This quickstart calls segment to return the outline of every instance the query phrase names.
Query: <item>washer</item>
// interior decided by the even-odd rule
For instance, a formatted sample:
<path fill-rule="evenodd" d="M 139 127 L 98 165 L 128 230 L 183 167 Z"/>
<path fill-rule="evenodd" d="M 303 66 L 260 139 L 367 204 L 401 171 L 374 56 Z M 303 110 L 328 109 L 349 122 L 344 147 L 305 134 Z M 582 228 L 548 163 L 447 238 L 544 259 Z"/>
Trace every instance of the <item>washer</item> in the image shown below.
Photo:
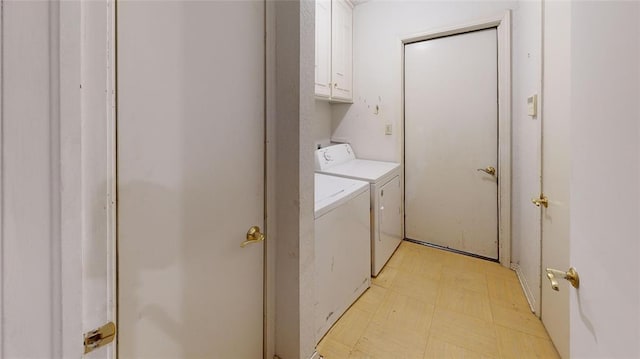
<path fill-rule="evenodd" d="M 315 163 L 316 172 L 341 177 L 366 181 L 370 183 L 371 223 L 371 255 L 372 261 L 371 274 L 376 277 L 403 239 L 402 221 L 403 213 L 401 201 L 401 167 L 399 163 L 377 161 L 357 159 L 353 150 L 349 144 L 339 144 L 316 150 Z"/>
<path fill-rule="evenodd" d="M 371 280 L 370 273 L 371 264 L 370 222 L 369 210 L 370 202 L 370 188 L 367 182 L 319 174 L 315 174 L 315 269 L 316 279 L 315 326 L 317 343 L 322 338 L 335 322 L 370 285 Z"/>

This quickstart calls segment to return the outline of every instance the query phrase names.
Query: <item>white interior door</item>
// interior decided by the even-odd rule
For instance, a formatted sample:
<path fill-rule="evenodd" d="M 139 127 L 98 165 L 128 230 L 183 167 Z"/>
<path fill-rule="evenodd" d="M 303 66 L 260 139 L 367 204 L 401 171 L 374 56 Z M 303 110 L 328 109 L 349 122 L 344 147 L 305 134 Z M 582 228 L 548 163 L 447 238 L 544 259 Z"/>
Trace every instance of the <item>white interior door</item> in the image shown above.
<path fill-rule="evenodd" d="M 570 356 L 577 358 L 595 357 L 608 358 L 640 358 L 640 103 L 640 1 L 626 2 L 571 2 L 572 64 L 571 110 L 571 217 L 570 260 L 581 276 L 580 288 L 570 292 Z"/>
<path fill-rule="evenodd" d="M 639 250 L 640 186 L 640 133 L 638 129 L 640 86 L 640 5 L 636 2 L 545 2 L 544 37 L 543 190 L 549 201 L 549 207 L 543 210 L 542 277 L 542 320 L 562 357 L 627 358 L 640 358 L 640 279 Z M 571 264 L 580 274 L 580 288 L 574 288 L 559 278 L 559 291 L 552 291 L 543 269 L 550 267 L 566 271 Z"/>
<path fill-rule="evenodd" d="M 406 237 L 498 260 L 498 222 L 497 171 L 494 175 L 479 170 L 491 167 L 498 171 L 497 41 L 495 28 L 409 44 L 405 48 L 405 203 Z"/>
<path fill-rule="evenodd" d="M 542 253 L 541 276 L 541 318 L 560 355 L 564 358 L 569 358 L 569 295 L 571 288 L 567 281 L 559 279 L 559 291 L 553 291 L 544 269 L 551 268 L 565 271 L 569 269 L 569 236 L 570 134 L 569 130 L 571 111 L 569 100 L 571 88 L 570 77 L 571 66 L 570 47 L 570 31 L 566 24 L 570 17 L 570 4 L 557 2 L 546 4 L 544 38 L 544 69 L 542 135 L 542 192 L 549 202 L 548 207 L 541 206 L 542 216 Z"/>
<path fill-rule="evenodd" d="M 263 244 L 258 242 L 241 248 L 249 228 L 255 225 L 263 227 L 264 149 L 264 3 L 260 1 L 159 1 L 155 2 L 123 1 L 118 4 L 118 194 L 119 308 L 119 356 L 124 358 L 260 358 L 263 354 Z"/>

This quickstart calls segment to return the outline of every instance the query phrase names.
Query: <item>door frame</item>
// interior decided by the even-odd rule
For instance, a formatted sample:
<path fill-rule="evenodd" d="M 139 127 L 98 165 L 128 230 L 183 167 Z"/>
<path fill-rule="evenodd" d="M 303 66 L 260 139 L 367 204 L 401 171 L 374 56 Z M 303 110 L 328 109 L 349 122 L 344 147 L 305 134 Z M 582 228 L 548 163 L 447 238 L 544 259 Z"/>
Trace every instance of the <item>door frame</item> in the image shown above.
<path fill-rule="evenodd" d="M 60 194 L 62 227 L 63 231 L 61 254 L 63 266 L 63 289 L 71 293 L 62 299 L 64 320 L 63 341 L 64 356 L 84 357 L 82 341 L 84 333 L 96 327 L 88 322 L 85 313 L 87 291 L 85 284 L 87 269 L 85 263 L 93 259 L 86 253 L 92 245 L 103 244 L 106 249 L 104 260 L 106 277 L 103 283 L 106 297 L 97 298 L 96 306 L 104 305 L 104 315 L 107 321 L 117 322 L 116 182 L 115 111 L 116 94 L 115 81 L 115 10 L 116 0 L 108 0 L 99 8 L 80 2 L 60 2 L 52 12 L 52 22 L 58 30 L 54 35 L 59 49 L 60 64 L 59 69 L 52 69 L 52 75 L 59 78 L 59 93 L 60 119 L 57 129 L 59 136 L 61 186 L 65 189 Z M 84 193 L 88 183 L 105 183 L 106 190 L 103 194 L 107 203 L 105 223 L 107 238 L 94 238 L 85 225 L 84 218 L 92 215 L 92 210 L 82 203 L 92 194 Z M 105 136 L 106 147 L 94 145 L 89 138 L 92 134 L 87 131 L 96 130 L 95 126 L 85 126 L 87 122 L 106 120 L 107 132 L 92 135 Z M 106 157 L 107 166 L 100 171 L 92 171 L 87 165 L 87 153 Z M 101 358 L 116 358 L 117 337 L 112 343 L 96 351 Z M 98 243 L 103 239 L 106 243 Z"/>
<path fill-rule="evenodd" d="M 411 43 L 493 28 L 497 28 L 498 62 L 498 212 L 498 251 L 500 265 L 510 268 L 511 262 L 511 145 L 511 57 L 511 11 L 507 10 L 503 13 L 492 17 L 475 20 L 453 26 L 426 31 L 401 37 L 399 42 L 401 63 L 401 77 L 402 81 L 401 96 L 401 137 L 402 141 L 401 150 L 401 156 L 404 168 L 405 154 L 405 69 L 404 46 Z M 402 200 L 402 206 L 405 207 L 405 191 L 403 183 Z M 407 225 L 403 222 L 403 227 Z"/>

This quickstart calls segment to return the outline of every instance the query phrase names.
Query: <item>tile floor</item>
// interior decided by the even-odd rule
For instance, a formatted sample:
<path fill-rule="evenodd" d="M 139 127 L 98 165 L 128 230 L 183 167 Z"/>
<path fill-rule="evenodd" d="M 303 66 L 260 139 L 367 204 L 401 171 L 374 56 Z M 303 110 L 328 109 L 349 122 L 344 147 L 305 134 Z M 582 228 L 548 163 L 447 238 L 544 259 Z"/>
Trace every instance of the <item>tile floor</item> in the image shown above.
<path fill-rule="evenodd" d="M 403 242 L 378 277 L 373 279 L 372 285 L 340 319 L 318 345 L 318 351 L 325 359 L 370 358 L 390 359 L 429 358 L 560 358 L 541 322 L 530 310 L 515 273 L 497 264 L 408 242 Z"/>

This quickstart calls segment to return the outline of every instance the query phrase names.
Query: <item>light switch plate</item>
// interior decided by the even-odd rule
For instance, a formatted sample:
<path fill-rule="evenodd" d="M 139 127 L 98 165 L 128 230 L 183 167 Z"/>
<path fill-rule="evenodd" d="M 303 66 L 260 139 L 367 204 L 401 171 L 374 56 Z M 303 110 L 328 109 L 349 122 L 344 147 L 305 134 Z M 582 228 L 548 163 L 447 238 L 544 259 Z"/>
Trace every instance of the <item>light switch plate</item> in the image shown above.
<path fill-rule="evenodd" d="M 537 114 L 537 94 L 533 95 L 527 99 L 528 112 L 528 116 L 535 117 Z"/>
<path fill-rule="evenodd" d="M 392 135 L 392 124 L 386 124 L 385 127 L 385 135 Z"/>

